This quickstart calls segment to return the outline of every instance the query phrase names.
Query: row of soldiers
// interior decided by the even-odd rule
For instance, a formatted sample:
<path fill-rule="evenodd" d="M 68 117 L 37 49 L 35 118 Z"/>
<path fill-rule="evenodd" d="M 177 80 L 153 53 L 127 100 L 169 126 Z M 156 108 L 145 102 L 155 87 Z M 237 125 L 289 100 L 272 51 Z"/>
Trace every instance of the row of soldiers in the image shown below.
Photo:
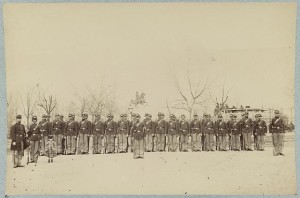
<path fill-rule="evenodd" d="M 264 151 L 264 138 L 268 128 L 266 123 L 262 118 L 261 114 L 255 114 L 255 120 L 250 119 L 247 111 L 242 115 L 241 120 L 237 120 L 237 115 L 231 113 L 229 122 L 224 121 L 222 115 L 218 115 L 218 121 L 213 121 L 210 115 L 204 113 L 202 119 L 199 119 L 197 114 L 193 114 L 193 120 L 188 122 L 185 115 L 181 115 L 180 120 L 176 119 L 175 115 L 171 114 L 169 121 L 166 121 L 163 113 L 158 113 L 158 119 L 153 122 L 151 114 L 145 114 L 145 119 L 141 120 L 140 114 L 132 114 L 132 121 L 127 120 L 127 114 L 121 114 L 118 122 L 114 121 L 114 116 L 109 114 L 106 121 L 102 122 L 100 115 L 95 115 L 95 122 L 88 121 L 88 114 L 82 114 L 82 121 L 76 122 L 74 114 L 69 114 L 67 123 L 63 121 L 63 116 L 57 114 L 54 121 L 50 123 L 49 116 L 43 115 L 41 121 L 37 124 L 37 117 L 33 116 L 31 124 L 26 134 L 25 128 L 20 122 L 20 118 L 17 117 L 17 123 L 11 128 L 11 134 L 12 142 L 19 143 L 22 138 L 22 136 L 30 142 L 30 162 L 37 162 L 38 156 L 45 154 L 45 146 L 48 140 L 49 135 L 53 136 L 56 143 L 57 150 L 57 154 L 87 154 L 91 152 L 94 154 L 121 152 L 119 153 L 134 152 L 134 158 L 144 158 L 144 151 L 149 152 L 157 151 L 161 152 L 166 151 L 174 152 L 178 150 L 183 152 L 187 152 L 190 145 L 192 151 L 213 151 L 217 150 L 224 151 L 232 150 L 236 151 L 243 150 L 253 151 L 252 138 L 254 136 L 254 149 Z M 285 132 L 284 123 L 280 117 L 280 113 L 276 110 L 275 115 L 269 126 L 269 130 L 272 134 L 274 147 L 274 155 L 283 155 L 283 133 Z M 17 167 L 21 155 L 17 155 L 15 159 Z M 25 145 L 17 145 L 23 149 Z"/>

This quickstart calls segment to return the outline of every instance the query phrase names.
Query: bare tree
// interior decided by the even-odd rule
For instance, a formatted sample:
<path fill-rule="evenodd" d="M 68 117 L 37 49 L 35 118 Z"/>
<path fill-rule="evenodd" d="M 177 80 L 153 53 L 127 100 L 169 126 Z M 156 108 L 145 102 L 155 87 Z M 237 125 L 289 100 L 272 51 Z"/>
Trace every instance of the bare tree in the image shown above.
<path fill-rule="evenodd" d="M 51 95 L 47 95 L 43 93 L 41 97 L 39 103 L 38 101 L 38 106 L 42 108 L 48 116 L 51 116 L 51 114 L 56 107 L 57 106 L 57 102 L 55 97 Z"/>
<path fill-rule="evenodd" d="M 232 89 L 230 89 L 226 91 L 225 90 L 225 81 L 222 86 L 221 97 L 220 96 L 219 100 L 217 96 L 215 99 L 212 97 L 211 93 L 209 94 L 211 99 L 215 105 L 216 106 L 214 111 L 214 115 L 216 115 L 220 113 L 222 111 L 226 110 L 226 104 L 228 100 L 228 95 L 231 90 Z"/>
<path fill-rule="evenodd" d="M 8 130 L 7 135 L 9 138 L 9 131 L 10 127 L 15 119 L 16 118 L 19 107 L 18 101 L 10 94 L 7 99 L 7 128 Z"/>
<path fill-rule="evenodd" d="M 24 95 L 22 95 L 20 96 L 21 106 L 21 110 L 23 114 L 26 118 L 26 124 L 27 128 L 29 128 L 30 122 L 30 117 L 32 117 L 36 111 L 37 107 L 38 100 L 37 93 L 38 93 L 37 91 L 38 85 L 37 85 L 33 87 Z"/>
<path fill-rule="evenodd" d="M 190 74 L 189 68 L 187 68 L 185 83 L 181 84 L 178 78 L 175 75 L 174 78 L 175 86 L 179 96 L 178 100 L 172 102 L 173 104 L 170 108 L 183 110 L 189 113 L 189 119 L 191 119 L 191 116 L 194 110 L 195 106 L 199 105 L 201 106 L 205 104 L 207 100 L 207 91 L 211 88 L 213 81 L 209 82 L 208 80 L 203 77 L 198 78 L 198 79 L 195 83 Z M 181 88 L 183 87 L 187 87 L 187 89 Z"/>

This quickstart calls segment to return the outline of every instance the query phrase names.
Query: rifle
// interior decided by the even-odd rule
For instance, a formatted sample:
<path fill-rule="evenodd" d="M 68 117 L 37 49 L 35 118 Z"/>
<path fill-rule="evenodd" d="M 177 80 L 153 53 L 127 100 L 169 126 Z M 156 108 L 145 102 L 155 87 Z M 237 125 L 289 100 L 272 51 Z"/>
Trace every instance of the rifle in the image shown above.
<path fill-rule="evenodd" d="M 116 143 L 114 145 L 115 149 L 114 147 L 115 153 L 116 153 L 120 152 L 118 150 L 119 140 L 118 142 L 119 139 L 117 135 L 115 135 L 114 143 Z"/>
<path fill-rule="evenodd" d="M 93 141 L 93 135 L 90 135 L 89 137 L 88 146 L 89 150 L 89 154 L 94 154 Z"/>
<path fill-rule="evenodd" d="M 29 163 L 29 157 L 30 149 L 30 145 L 27 149 L 27 166 Z"/>

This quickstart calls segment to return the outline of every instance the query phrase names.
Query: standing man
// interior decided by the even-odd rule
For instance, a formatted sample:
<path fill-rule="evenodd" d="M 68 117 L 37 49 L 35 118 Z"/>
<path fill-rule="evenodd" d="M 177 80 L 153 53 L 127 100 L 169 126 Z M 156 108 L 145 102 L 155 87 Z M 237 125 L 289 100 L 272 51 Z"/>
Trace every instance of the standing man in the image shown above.
<path fill-rule="evenodd" d="M 284 122 L 280 117 L 280 112 L 277 110 L 275 110 L 275 116 L 271 121 L 269 128 L 269 130 L 273 137 L 273 146 L 274 144 L 273 155 L 276 156 L 280 155 L 284 156 L 283 152 L 284 140 L 283 141 L 285 131 L 285 127 Z"/>
<path fill-rule="evenodd" d="M 145 126 L 145 148 L 146 152 L 150 152 L 153 151 L 153 145 L 155 130 L 155 125 L 151 118 L 152 118 L 152 115 L 150 114 L 146 114 L 146 118 L 144 122 Z"/>
<path fill-rule="evenodd" d="M 243 132 L 241 131 L 240 139 L 241 149 L 241 150 L 245 150 L 245 146 L 244 141 Z M 244 126 L 242 126 L 245 119 L 245 113 L 242 113 L 241 115 L 241 119 L 238 121 L 241 126 L 240 127 L 242 131 L 243 127 Z"/>
<path fill-rule="evenodd" d="M 201 131 L 202 131 L 201 127 L 202 127 L 201 123 L 198 119 L 198 115 L 195 113 L 193 116 L 193 120 L 190 124 L 191 136 L 191 150 L 194 152 L 201 151 L 202 149 L 202 135 Z"/>
<path fill-rule="evenodd" d="M 37 123 L 37 118 L 38 117 L 34 116 L 32 118 L 32 123 L 29 128 L 29 131 L 27 132 L 28 138 L 30 142 L 30 159 L 29 163 L 37 163 L 39 152 L 39 142 L 41 133 L 40 132 L 39 125 Z"/>
<path fill-rule="evenodd" d="M 61 145 L 62 145 L 61 147 L 63 156 L 65 154 L 66 150 L 66 138 L 64 136 L 65 129 L 66 127 L 66 123 L 64 121 L 64 116 L 62 115 L 60 115 L 60 120 L 62 124 L 62 140 Z"/>
<path fill-rule="evenodd" d="M 134 138 L 132 137 L 133 131 L 133 126 L 136 121 L 136 114 L 134 113 L 132 113 L 131 117 L 132 119 L 130 123 L 130 128 L 128 140 L 128 150 L 131 152 L 133 152 Z"/>
<path fill-rule="evenodd" d="M 127 140 L 126 139 L 127 143 L 126 152 L 130 152 L 127 150 L 132 148 L 129 148 L 131 144 L 131 140 L 130 133 L 132 125 L 131 121 L 128 120 L 128 117 L 126 113 L 125 112 L 124 117 L 125 123 L 126 121 L 128 125 L 128 129 Z"/>
<path fill-rule="evenodd" d="M 115 140 L 117 128 L 117 124 L 115 123 L 113 119 L 113 115 L 110 114 L 106 117 L 108 118 L 104 125 L 105 127 L 106 145 L 106 151 L 109 155 L 109 153 L 113 153 L 115 150 Z M 117 148 L 116 149 L 117 151 Z"/>
<path fill-rule="evenodd" d="M 179 130 L 179 127 L 177 122 L 176 119 L 175 115 L 171 114 L 170 117 L 170 119 L 168 127 L 168 145 L 169 151 L 174 152 L 176 152 L 177 148 L 178 148 L 177 137 L 179 133 L 178 134 Z"/>
<path fill-rule="evenodd" d="M 164 119 L 164 114 L 162 113 L 158 113 L 158 120 L 156 126 L 157 126 L 156 130 L 157 144 L 157 150 L 161 152 L 165 151 L 165 139 L 167 132 L 168 128 L 168 124 Z"/>
<path fill-rule="evenodd" d="M 186 122 L 186 117 L 183 113 L 183 115 L 181 115 L 181 118 L 179 126 L 180 138 L 179 150 L 182 152 L 187 152 L 188 150 L 188 141 L 190 133 L 190 126 L 188 122 L 187 120 Z"/>
<path fill-rule="evenodd" d="M 205 113 L 204 112 L 203 117 L 201 121 L 201 134 L 202 132 L 201 136 L 201 140 L 202 150 L 204 151 L 206 148 L 205 142 L 206 134 L 204 132 L 204 127 L 203 127 L 205 123 L 207 120 L 208 115 Z"/>
<path fill-rule="evenodd" d="M 66 148 L 66 154 L 69 155 L 74 155 L 76 152 L 77 141 L 78 131 L 78 123 L 79 122 L 75 121 L 75 115 L 73 114 L 69 114 L 68 119 L 69 117 L 69 121 L 66 123 L 65 132 L 64 136 L 66 137 L 66 143 L 67 141 Z"/>
<path fill-rule="evenodd" d="M 132 134 L 134 138 L 134 159 L 141 158 L 143 159 L 144 157 L 144 141 L 143 143 L 145 132 L 145 127 L 144 123 L 140 121 L 140 117 L 141 118 L 139 114 L 137 114 L 136 117 L 136 121 L 133 126 L 133 134 Z"/>
<path fill-rule="evenodd" d="M 207 115 L 207 120 L 208 121 L 204 122 L 204 127 L 205 141 L 206 149 L 204 150 L 209 151 L 215 151 L 216 146 L 215 143 L 215 125 L 213 121 L 211 119 L 211 115 L 209 115 L 211 114 Z"/>
<path fill-rule="evenodd" d="M 245 112 L 245 117 L 242 121 L 242 128 L 243 138 L 244 146 L 245 150 L 249 151 L 253 151 L 252 146 L 252 141 L 251 139 L 253 131 L 253 122 L 251 118 L 249 118 L 248 113 L 249 112 Z"/>
<path fill-rule="evenodd" d="M 92 129 L 92 125 L 90 121 L 88 119 L 88 114 L 84 114 L 86 113 L 82 114 L 82 119 L 79 123 L 79 143 L 80 147 L 79 152 L 80 150 L 79 154 L 88 154 L 89 150 L 89 136 L 91 135 Z"/>
<path fill-rule="evenodd" d="M 105 134 L 104 127 L 104 123 L 100 120 L 101 118 L 100 114 L 96 114 L 95 116 L 95 120 L 93 124 L 92 125 L 93 133 L 92 131 L 93 137 L 93 152 L 94 154 L 98 154 L 105 153 L 105 147 L 103 150 L 102 145 L 103 139 Z M 104 150 L 104 152 L 101 151 Z"/>
<path fill-rule="evenodd" d="M 218 146 L 217 144 L 218 150 L 223 151 L 228 151 L 229 149 L 229 132 L 227 124 L 224 120 L 223 122 L 223 118 L 221 114 L 219 114 L 218 117 L 218 121 L 216 121 L 216 134 L 218 137 Z"/>
<path fill-rule="evenodd" d="M 257 150 L 264 151 L 264 146 L 265 142 L 264 139 L 265 135 L 267 132 L 267 126 L 264 120 L 261 119 L 261 114 L 258 114 L 255 116 L 256 118 L 254 126 L 254 133 L 257 138 Z"/>
<path fill-rule="evenodd" d="M 41 132 L 41 139 L 40 146 L 41 148 L 40 155 L 43 156 L 45 155 L 45 146 L 48 141 L 48 135 L 52 134 L 51 133 L 51 126 L 48 120 L 49 120 L 48 116 L 44 115 L 42 115 L 42 121 L 39 122 L 39 128 Z"/>
<path fill-rule="evenodd" d="M 117 144 L 120 153 L 125 153 L 127 148 L 127 140 L 129 131 L 129 127 L 130 127 L 128 122 L 126 121 L 124 113 L 120 115 L 121 120 L 118 123 L 118 128 L 117 132 L 118 140 L 118 146 Z"/>
<path fill-rule="evenodd" d="M 241 133 L 241 126 L 240 122 L 237 121 L 237 115 L 233 115 L 233 120 L 230 124 L 230 128 L 232 136 L 232 150 L 236 151 L 240 151 L 241 147 L 241 143 L 240 139 Z"/>
<path fill-rule="evenodd" d="M 59 114 L 56 114 L 55 117 L 55 119 L 52 124 L 52 129 L 53 139 L 56 144 L 56 149 L 57 155 L 62 154 L 62 139 L 64 126 L 62 120 L 61 122 L 61 118 Z"/>
<path fill-rule="evenodd" d="M 232 150 L 232 132 L 231 134 L 232 131 L 230 127 L 231 127 L 231 123 L 232 123 L 234 118 L 233 114 L 230 114 L 230 120 L 227 121 L 227 125 L 229 136 L 229 150 Z"/>
<path fill-rule="evenodd" d="M 25 126 L 22 124 L 21 123 L 22 116 L 21 115 L 17 115 L 16 118 L 16 123 L 13 125 L 12 125 L 10 133 L 10 137 L 12 141 L 11 146 L 13 162 L 13 167 L 15 168 L 20 167 L 24 167 L 21 163 L 22 158 L 24 155 L 24 142 L 26 134 L 25 130 Z"/>

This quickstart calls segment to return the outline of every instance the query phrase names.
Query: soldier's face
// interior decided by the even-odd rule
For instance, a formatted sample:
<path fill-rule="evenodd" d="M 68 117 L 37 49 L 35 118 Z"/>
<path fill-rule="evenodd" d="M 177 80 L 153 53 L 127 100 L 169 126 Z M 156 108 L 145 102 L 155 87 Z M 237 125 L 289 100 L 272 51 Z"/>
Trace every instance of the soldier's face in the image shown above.
<path fill-rule="evenodd" d="M 21 119 L 17 118 L 19 119 L 16 119 L 19 124 L 21 121 Z"/>
<path fill-rule="evenodd" d="M 278 118 L 279 116 L 279 114 L 275 114 L 275 117 Z"/>
<path fill-rule="evenodd" d="M 32 120 L 34 124 L 35 122 L 36 124 L 37 120 L 33 120 Z"/>

